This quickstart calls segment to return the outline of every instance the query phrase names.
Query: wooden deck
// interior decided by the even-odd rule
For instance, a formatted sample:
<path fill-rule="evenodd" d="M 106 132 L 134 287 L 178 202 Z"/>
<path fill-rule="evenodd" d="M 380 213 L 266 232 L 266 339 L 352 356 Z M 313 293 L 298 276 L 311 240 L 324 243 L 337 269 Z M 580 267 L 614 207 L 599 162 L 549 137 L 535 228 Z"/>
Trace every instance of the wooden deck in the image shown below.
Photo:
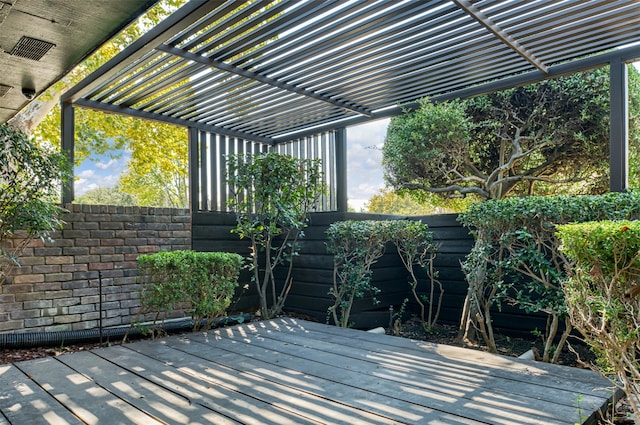
<path fill-rule="evenodd" d="M 482 352 L 335 327 L 294 319 L 278 319 L 218 329 L 207 334 L 197 333 L 129 344 L 0 366 L 0 424 L 209 424 L 530 424 L 575 424 L 594 420 L 596 410 L 606 404 L 611 394 L 606 382 L 590 371 L 486 354 Z"/>

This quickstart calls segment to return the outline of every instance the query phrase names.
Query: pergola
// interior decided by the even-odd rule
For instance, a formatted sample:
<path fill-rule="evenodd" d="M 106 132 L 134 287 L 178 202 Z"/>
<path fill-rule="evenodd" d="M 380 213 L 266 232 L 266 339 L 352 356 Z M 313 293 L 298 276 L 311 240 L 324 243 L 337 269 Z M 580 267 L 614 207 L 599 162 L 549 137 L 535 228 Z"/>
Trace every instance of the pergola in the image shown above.
<path fill-rule="evenodd" d="M 346 127 L 395 115 L 416 106 L 416 99 L 429 96 L 434 102 L 468 97 L 604 66 L 610 66 L 611 84 L 611 191 L 621 191 L 627 188 L 627 64 L 640 56 L 640 3 L 634 0 L 540 1 L 489 0 L 409 1 L 338 0 L 314 1 L 291 0 L 243 2 L 231 1 L 192 0 L 62 96 L 62 147 L 74 156 L 74 107 L 85 107 L 189 127 L 192 210 L 224 210 L 223 154 L 231 152 L 253 152 L 274 149 L 301 157 L 322 157 L 327 164 L 326 174 L 332 193 L 324 208 L 346 211 Z M 64 192 L 64 202 L 73 200 L 72 182 Z"/>

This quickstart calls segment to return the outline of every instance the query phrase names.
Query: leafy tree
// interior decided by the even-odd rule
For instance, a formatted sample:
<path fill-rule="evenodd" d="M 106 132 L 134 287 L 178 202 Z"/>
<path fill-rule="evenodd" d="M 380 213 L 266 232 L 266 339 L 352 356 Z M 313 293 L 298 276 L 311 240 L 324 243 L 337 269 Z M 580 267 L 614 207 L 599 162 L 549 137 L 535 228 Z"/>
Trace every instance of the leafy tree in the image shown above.
<path fill-rule="evenodd" d="M 57 204 L 60 187 L 60 182 L 70 178 L 70 169 L 65 155 L 48 145 L 38 146 L 33 139 L 29 139 L 24 133 L 7 124 L 0 125 L 0 286 L 4 283 L 10 271 L 19 263 L 18 259 L 27 245 L 35 238 L 47 239 L 50 232 L 60 229 L 62 222 L 57 216 L 62 210 Z"/>
<path fill-rule="evenodd" d="M 118 205 L 129 206 L 138 205 L 135 197 L 128 193 L 122 192 L 121 188 L 118 184 L 116 187 L 99 187 L 88 192 L 83 195 L 78 197 L 75 201 L 80 204 L 99 205 Z"/>
<path fill-rule="evenodd" d="M 388 189 L 384 189 L 372 197 L 367 205 L 367 213 L 373 213 L 406 216 L 415 216 L 451 213 L 464 211 L 472 201 L 472 197 L 464 199 L 458 198 L 443 198 L 431 193 L 419 192 L 394 191 Z"/>
<path fill-rule="evenodd" d="M 76 112 L 76 127 L 75 160 L 77 166 L 94 154 L 106 155 L 119 159 L 123 150 L 130 150 L 132 158 L 121 182 L 122 191 L 135 195 L 139 205 L 152 206 L 166 206 L 182 208 L 188 206 L 187 167 L 187 137 L 185 128 L 159 123 L 150 124 L 146 121 L 125 116 L 78 108 Z M 183 4 L 185 0 L 164 0 L 153 7 L 134 24 L 127 28 L 100 48 L 70 74 L 33 103 L 33 108 L 38 109 L 37 114 L 25 109 L 25 117 L 31 114 L 34 118 L 17 118 L 23 121 L 28 121 L 38 139 L 53 141 L 60 140 L 60 108 L 57 103 L 61 94 L 102 65 Z M 48 107 L 48 115 L 40 117 L 40 113 Z"/>
<path fill-rule="evenodd" d="M 555 192 L 558 184 L 571 193 L 601 193 L 608 187 L 609 106 L 609 80 L 607 67 L 494 93 L 470 99 L 434 104 L 423 98 L 418 110 L 393 118 L 389 125 L 383 151 L 383 163 L 386 179 L 392 188 L 426 191 L 443 195 L 460 195 L 475 194 L 482 199 L 499 199 L 510 195 L 527 194 L 550 194 Z"/>
<path fill-rule="evenodd" d="M 242 239 L 247 238 L 250 242 L 249 267 L 260 298 L 261 305 L 260 310 L 262 319 L 269 319 L 277 316 L 283 309 L 285 301 L 293 282 L 292 275 L 293 257 L 298 256 L 300 238 L 304 236 L 303 230 L 307 225 L 307 213 L 315 207 L 325 189 L 319 160 L 297 159 L 290 156 L 271 152 L 252 155 L 230 155 L 227 159 L 227 181 L 232 195 L 227 204 L 236 214 L 237 225 L 233 231 Z M 275 272 L 277 266 L 285 266 L 287 270 L 284 282 L 277 282 Z"/>

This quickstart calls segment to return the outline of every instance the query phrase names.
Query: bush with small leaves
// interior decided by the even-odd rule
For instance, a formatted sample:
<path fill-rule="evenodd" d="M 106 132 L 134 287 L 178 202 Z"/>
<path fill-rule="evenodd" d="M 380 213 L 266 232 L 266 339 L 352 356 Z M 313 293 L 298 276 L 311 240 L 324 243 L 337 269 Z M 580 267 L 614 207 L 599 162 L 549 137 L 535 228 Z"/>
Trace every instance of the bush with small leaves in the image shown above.
<path fill-rule="evenodd" d="M 334 254 L 333 286 L 330 290 L 329 294 L 334 297 L 334 304 L 328 308 L 328 314 L 337 326 L 348 327 L 352 324 L 349 320 L 354 300 L 363 297 L 368 293 L 375 295 L 379 292 L 378 288 L 371 285 L 372 272 L 371 268 L 385 252 L 386 245 L 392 238 L 391 232 L 392 228 L 390 221 L 381 221 L 367 220 L 359 221 L 347 220 L 331 224 L 326 232 L 328 240 L 327 245 L 328 252 Z"/>
<path fill-rule="evenodd" d="M 569 196 L 512 198 L 489 201 L 473 205 L 469 210 L 459 216 L 459 220 L 470 229 L 475 239 L 475 246 L 462 265 L 469 285 L 461 329 L 467 339 L 472 339 L 473 330 L 478 329 L 491 352 L 496 351 L 491 318 L 491 308 L 506 302 L 516 305 L 528 313 L 542 313 L 547 315 L 547 326 L 543 335 L 544 345 L 543 360 L 556 362 L 572 326 L 567 311 L 561 283 L 565 277 L 565 254 L 559 250 L 559 243 L 555 235 L 556 225 L 569 223 L 608 219 L 630 219 L 640 217 L 640 192 L 612 193 L 596 196 Z M 557 338 L 561 322 L 565 324 L 563 333 Z"/>
<path fill-rule="evenodd" d="M 242 263 L 242 258 L 239 254 L 219 252 L 196 252 L 188 250 L 177 251 L 163 251 L 152 254 L 145 254 L 138 256 L 137 262 L 140 273 L 141 287 L 141 301 L 142 313 L 155 313 L 154 326 L 159 318 L 164 318 L 178 307 L 184 307 L 194 321 L 194 330 L 210 328 L 214 319 L 223 315 L 229 306 L 238 282 L 238 277 Z"/>
<path fill-rule="evenodd" d="M 434 268 L 434 261 L 439 246 L 434 240 L 433 232 L 429 230 L 427 225 L 419 221 L 399 220 L 390 223 L 391 227 L 390 231 L 391 239 L 409 275 L 409 283 L 414 300 L 418 303 L 420 310 L 420 317 L 422 325 L 425 331 L 432 332 L 438 319 L 441 307 L 444 289 L 438 278 L 438 273 Z M 429 282 L 429 296 L 418 294 L 418 280 L 414 267 L 418 267 L 423 270 Z M 434 291 L 438 286 L 438 294 Z"/>
<path fill-rule="evenodd" d="M 334 298 L 334 304 L 328 308 L 327 322 L 331 317 L 336 325 L 346 327 L 353 325 L 349 320 L 354 300 L 363 297 L 368 293 L 375 296 L 380 290 L 371 284 L 372 274 L 372 266 L 383 256 L 388 245 L 393 244 L 409 274 L 409 282 L 412 293 L 421 308 L 421 319 L 425 329 L 432 329 L 438 317 L 443 290 L 437 279 L 437 273 L 432 266 L 437 247 L 433 240 L 433 234 L 428 229 L 427 225 L 418 221 L 402 220 L 370 220 L 358 221 L 348 220 L 332 223 L 327 231 L 327 250 L 334 255 L 333 285 L 329 292 Z M 430 294 L 426 300 L 418 294 L 417 288 L 418 282 L 414 266 L 425 269 L 431 285 Z M 440 291 L 437 302 L 434 290 L 434 285 L 439 285 Z M 425 314 L 425 301 L 429 306 L 428 318 Z"/>
<path fill-rule="evenodd" d="M 640 325 L 640 221 L 603 221 L 562 225 L 557 227 L 557 235 L 562 243 L 561 249 L 571 261 L 568 278 L 562 282 L 569 314 L 574 325 L 581 333 L 597 357 L 597 364 L 591 366 L 624 391 L 633 407 L 636 418 L 640 420 Z"/>
<path fill-rule="evenodd" d="M 63 223 L 59 215 L 65 210 L 59 206 L 60 192 L 60 184 L 71 177 L 71 166 L 65 154 L 47 145 L 40 146 L 25 134 L 9 125 L 3 124 L 0 128 L 0 286 L 4 283 L 13 268 L 19 265 L 19 258 L 28 244 L 34 239 L 47 240 L 52 232 L 61 228 Z"/>

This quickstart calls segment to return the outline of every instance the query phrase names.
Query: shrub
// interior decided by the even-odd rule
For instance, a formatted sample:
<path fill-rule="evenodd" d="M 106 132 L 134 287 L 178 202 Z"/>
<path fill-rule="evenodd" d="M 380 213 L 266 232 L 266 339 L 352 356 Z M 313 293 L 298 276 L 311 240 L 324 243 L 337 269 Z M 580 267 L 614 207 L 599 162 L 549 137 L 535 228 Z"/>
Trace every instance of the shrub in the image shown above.
<path fill-rule="evenodd" d="M 439 316 L 444 290 L 442 284 L 437 280 L 438 274 L 433 265 L 438 247 L 434 241 L 433 234 L 429 229 L 427 225 L 419 221 L 400 220 L 391 222 L 390 237 L 403 263 L 409 274 L 409 283 L 413 297 L 419 306 L 421 323 L 426 332 L 432 332 Z M 429 281 L 429 296 L 420 296 L 417 291 L 418 281 L 415 271 L 415 267 L 422 268 Z M 437 285 L 439 289 L 439 294 L 434 293 Z"/>
<path fill-rule="evenodd" d="M 391 239 L 389 222 L 368 220 L 360 221 L 345 220 L 331 224 L 327 231 L 327 250 L 334 255 L 333 285 L 329 292 L 334 298 L 334 304 L 328 308 L 328 314 L 337 326 L 346 327 L 350 326 L 349 318 L 354 300 L 364 297 L 366 293 L 377 294 L 379 289 L 371 285 L 372 272 L 371 267 L 384 254 L 386 245 Z"/>
<path fill-rule="evenodd" d="M 579 330 L 597 356 L 597 364 L 593 367 L 624 391 L 633 407 L 636 417 L 640 420 L 640 342 L 640 261 L 640 221 L 602 221 L 558 226 L 557 234 L 562 243 L 561 248 L 572 262 L 568 278 L 563 283 L 569 314 L 575 327 Z"/>
<path fill-rule="evenodd" d="M 304 237 L 303 229 L 307 226 L 307 213 L 315 207 L 325 188 L 319 160 L 305 160 L 275 153 L 263 153 L 252 155 L 229 155 L 227 162 L 227 178 L 232 196 L 228 203 L 229 208 L 236 213 L 237 225 L 234 231 L 241 239 L 249 238 L 251 255 L 247 258 L 252 275 L 252 280 L 256 286 L 260 299 L 260 311 L 262 319 L 270 319 L 281 313 L 293 282 L 291 276 L 294 256 L 298 255 L 300 238 Z M 274 273 L 275 268 L 282 265 L 288 266 L 285 280 L 278 287 Z"/>
<path fill-rule="evenodd" d="M 329 292 L 334 298 L 334 304 L 328 308 L 328 322 L 330 316 L 336 325 L 346 327 L 352 325 L 349 319 L 354 300 L 363 297 L 368 293 L 375 295 L 379 292 L 378 288 L 371 285 L 372 272 L 371 267 L 384 255 L 387 244 L 393 243 L 410 275 L 409 283 L 414 297 L 420 306 L 422 323 L 425 329 L 430 329 L 435 324 L 439 311 L 442 289 L 434 312 L 433 306 L 435 302 L 434 285 L 438 284 L 433 266 L 436 247 L 433 241 L 433 235 L 426 226 L 418 221 L 398 220 L 376 221 L 372 220 L 356 221 L 348 220 L 331 224 L 327 231 L 327 250 L 334 255 L 333 285 Z M 415 274 L 414 266 L 424 267 L 431 281 L 430 297 L 425 300 L 417 293 L 418 280 Z M 428 320 L 425 316 L 425 301 L 429 304 Z"/>
<path fill-rule="evenodd" d="M 154 325 L 160 316 L 164 318 L 179 306 L 184 306 L 193 319 L 195 330 L 210 327 L 214 319 L 223 315 L 230 304 L 235 290 L 238 284 L 237 280 L 242 263 L 242 257 L 238 254 L 218 252 L 196 252 L 188 250 L 162 251 L 157 253 L 139 255 L 137 261 L 142 285 L 141 290 L 141 305 L 143 313 L 155 312 Z"/>
<path fill-rule="evenodd" d="M 496 352 L 491 317 L 491 308 L 505 301 L 518 306 L 527 312 L 539 312 L 548 315 L 547 325 L 543 336 L 544 344 L 543 360 L 555 362 L 571 330 L 571 323 L 567 313 L 561 283 L 565 276 L 564 265 L 566 261 L 554 232 L 557 224 L 605 219 L 626 219 L 640 216 L 640 193 L 610 193 L 605 195 L 572 197 L 566 196 L 513 198 L 483 202 L 472 206 L 468 211 L 460 215 L 459 220 L 470 229 L 475 239 L 475 246 L 462 265 L 469 287 L 461 328 L 466 338 L 473 339 L 473 330 L 478 329 L 490 350 Z M 561 322 L 565 323 L 565 330 L 558 341 L 557 334 Z"/>
<path fill-rule="evenodd" d="M 26 246 L 34 239 L 48 240 L 50 232 L 60 229 L 63 223 L 58 215 L 65 210 L 58 206 L 60 194 L 60 183 L 71 178 L 71 168 L 69 162 L 64 154 L 46 146 L 39 146 L 25 134 L 4 123 L 0 129 L 0 286 L 5 282 L 6 278 L 13 268 L 19 265 L 19 258 Z M 17 229 L 22 231 L 16 235 Z"/>

